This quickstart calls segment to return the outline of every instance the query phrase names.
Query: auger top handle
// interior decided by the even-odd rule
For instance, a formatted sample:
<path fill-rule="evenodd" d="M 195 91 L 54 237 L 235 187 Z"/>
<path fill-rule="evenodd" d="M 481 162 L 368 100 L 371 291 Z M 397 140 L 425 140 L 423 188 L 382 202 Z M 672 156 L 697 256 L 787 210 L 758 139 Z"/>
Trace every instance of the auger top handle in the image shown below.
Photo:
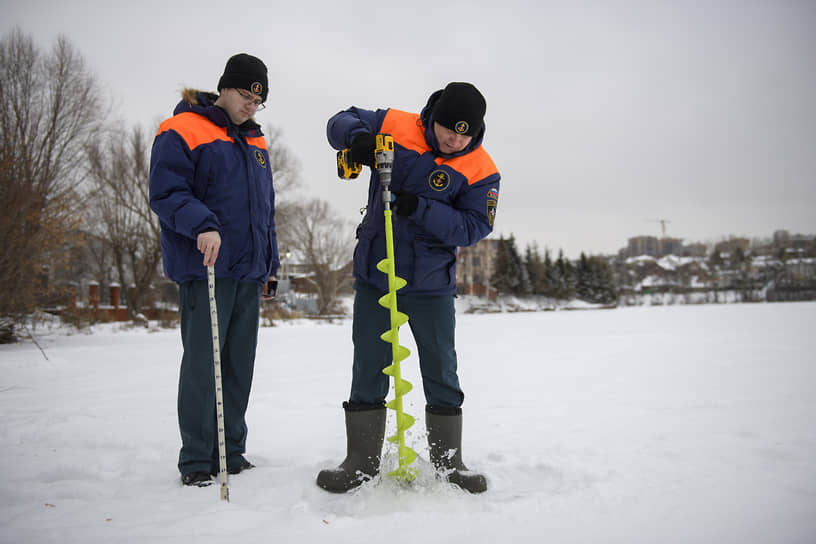
<path fill-rule="evenodd" d="M 394 141 L 391 135 L 381 133 L 376 135 L 375 140 L 375 167 L 378 173 L 381 184 L 383 188 L 383 199 L 386 210 L 390 210 L 391 198 L 390 187 L 394 158 Z"/>

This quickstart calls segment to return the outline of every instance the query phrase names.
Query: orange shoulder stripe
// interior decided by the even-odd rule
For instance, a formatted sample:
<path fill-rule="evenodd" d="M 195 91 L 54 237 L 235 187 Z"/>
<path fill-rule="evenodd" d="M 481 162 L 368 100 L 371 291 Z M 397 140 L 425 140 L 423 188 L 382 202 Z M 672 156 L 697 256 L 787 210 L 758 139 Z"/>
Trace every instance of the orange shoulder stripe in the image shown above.
<path fill-rule="evenodd" d="M 498 173 L 498 169 L 491 157 L 484 148 L 481 146 L 468 154 L 448 159 L 440 157 L 436 159 L 437 164 L 444 164 L 464 175 L 468 180 L 468 184 L 472 185 L 477 182 L 482 180 L 491 175 Z"/>
<path fill-rule="evenodd" d="M 431 150 L 425 141 L 424 130 L 421 123 L 419 114 L 406 112 L 393 109 L 389 109 L 384 118 L 380 131 L 381 133 L 390 134 L 394 139 L 396 143 L 407 149 L 417 152 L 421 154 Z"/>
<path fill-rule="evenodd" d="M 213 124 L 200 115 L 190 112 L 184 112 L 170 118 L 161 123 L 157 135 L 167 131 L 172 130 L 178 133 L 186 143 L 190 150 L 192 150 L 201 145 L 210 143 L 217 140 L 232 142 L 235 141 L 227 135 L 227 129 L 224 127 L 219 127 Z"/>
<path fill-rule="evenodd" d="M 246 139 L 248 144 L 262 149 L 266 149 L 265 137 L 261 136 L 259 137 L 250 137 Z"/>

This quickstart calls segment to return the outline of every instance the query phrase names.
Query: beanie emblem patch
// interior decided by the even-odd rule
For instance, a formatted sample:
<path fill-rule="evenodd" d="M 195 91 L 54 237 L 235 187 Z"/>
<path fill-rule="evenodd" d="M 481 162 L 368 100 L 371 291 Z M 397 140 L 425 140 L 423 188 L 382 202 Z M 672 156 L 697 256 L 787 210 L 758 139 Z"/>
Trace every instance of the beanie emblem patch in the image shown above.
<path fill-rule="evenodd" d="M 262 95 L 263 91 L 263 85 L 259 82 L 254 82 L 250 85 L 250 89 L 254 94 L 261 95 Z"/>
<path fill-rule="evenodd" d="M 429 180 L 429 184 L 432 189 L 436 191 L 443 191 L 449 187 L 450 181 L 450 177 L 446 171 L 442 170 L 436 170 L 431 173 Z"/>
<path fill-rule="evenodd" d="M 455 131 L 459 134 L 464 134 L 468 132 L 469 128 L 469 124 L 465 121 L 458 121 L 455 125 Z"/>

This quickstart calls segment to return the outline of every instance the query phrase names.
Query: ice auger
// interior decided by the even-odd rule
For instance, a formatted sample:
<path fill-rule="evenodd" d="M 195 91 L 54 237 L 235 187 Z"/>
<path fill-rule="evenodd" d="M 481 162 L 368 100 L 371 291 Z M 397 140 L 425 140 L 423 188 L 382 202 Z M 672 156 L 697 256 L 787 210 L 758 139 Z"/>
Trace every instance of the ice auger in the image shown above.
<path fill-rule="evenodd" d="M 393 237 L 390 184 L 394 155 L 394 139 L 388 134 L 378 134 L 376 138 L 375 157 L 375 164 L 383 190 L 382 194 L 384 205 L 386 244 L 386 258 L 377 263 L 377 268 L 388 276 L 388 293 L 379 299 L 379 304 L 389 310 L 391 328 L 381 335 L 381 339 L 392 344 L 392 364 L 382 370 L 384 374 L 393 377 L 394 389 L 394 398 L 386 403 L 386 407 L 395 411 L 397 428 L 396 435 L 387 437 L 389 441 L 398 445 L 399 466 L 387 475 L 401 481 L 411 481 L 415 479 L 417 472 L 415 468 L 409 466 L 417 459 L 417 453 L 405 444 L 405 431 L 414 424 L 415 419 L 403 411 L 403 397 L 414 388 L 410 382 L 402 378 L 400 362 L 410 356 L 410 351 L 399 343 L 399 327 L 408 322 L 408 316 L 397 309 L 397 291 L 406 285 L 406 280 L 395 275 L 394 242 Z"/>

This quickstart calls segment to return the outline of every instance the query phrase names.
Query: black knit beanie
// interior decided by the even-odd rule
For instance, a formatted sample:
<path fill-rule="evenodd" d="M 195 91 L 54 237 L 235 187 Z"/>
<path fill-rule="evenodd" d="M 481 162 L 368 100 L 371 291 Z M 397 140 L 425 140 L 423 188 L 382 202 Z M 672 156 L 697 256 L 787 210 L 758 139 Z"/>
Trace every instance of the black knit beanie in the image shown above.
<path fill-rule="evenodd" d="M 227 62 L 224 72 L 219 81 L 217 90 L 220 92 L 222 88 L 233 88 L 244 89 L 260 96 L 263 102 L 267 101 L 268 89 L 267 68 L 263 62 L 256 57 L 243 53 L 232 56 Z"/>
<path fill-rule="evenodd" d="M 475 136 L 481 131 L 486 110 L 486 102 L 483 96 L 472 84 L 463 82 L 452 82 L 446 86 L 434 107 L 432 115 L 434 121 L 455 132 L 469 136 Z"/>

